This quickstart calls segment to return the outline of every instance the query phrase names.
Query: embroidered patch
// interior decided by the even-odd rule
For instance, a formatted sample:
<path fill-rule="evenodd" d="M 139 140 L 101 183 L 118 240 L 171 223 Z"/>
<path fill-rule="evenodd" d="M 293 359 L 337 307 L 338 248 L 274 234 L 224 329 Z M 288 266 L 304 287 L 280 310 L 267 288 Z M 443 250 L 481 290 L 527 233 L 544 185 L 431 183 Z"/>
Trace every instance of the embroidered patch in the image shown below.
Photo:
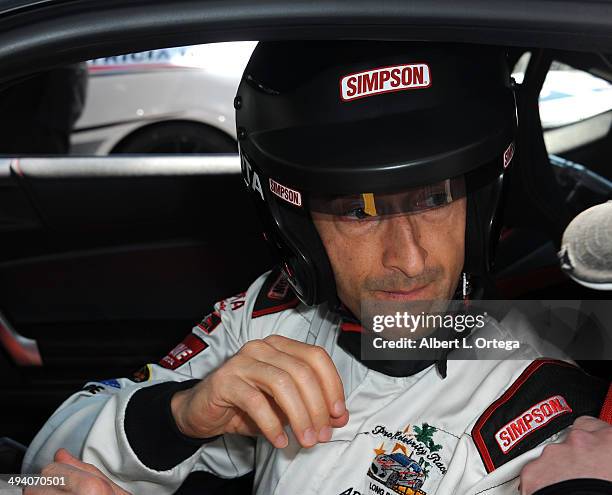
<path fill-rule="evenodd" d="M 117 379 L 106 379 L 104 380 L 100 380 L 99 383 L 115 388 L 121 388 L 121 386 Z"/>
<path fill-rule="evenodd" d="M 173 370 L 186 363 L 208 347 L 206 343 L 194 334 L 191 333 L 179 344 L 166 355 L 159 363 L 162 367 Z"/>
<path fill-rule="evenodd" d="M 151 377 L 151 370 L 150 365 L 147 364 L 135 372 L 133 374 L 129 379 L 134 382 L 139 383 L 148 381 Z"/>
<path fill-rule="evenodd" d="M 89 383 L 84 386 L 81 390 L 81 392 L 83 392 L 87 393 L 91 395 L 95 395 L 97 394 L 105 391 L 105 387 L 103 385 L 94 383 Z"/>
<path fill-rule="evenodd" d="M 122 388 L 117 379 L 107 379 L 94 382 L 88 382 L 80 391 L 86 392 L 92 395 L 95 395 L 102 392 L 107 393 L 113 388 L 118 389 Z"/>
<path fill-rule="evenodd" d="M 394 493 L 416 495 L 427 495 L 427 490 L 435 490 L 435 486 L 431 482 L 437 483 L 447 473 L 447 466 L 442 457 L 443 446 L 437 443 L 434 436 L 437 432 L 437 428 L 426 423 L 420 425 L 408 425 L 402 430 L 395 432 L 390 431 L 383 425 L 379 425 L 373 428 L 370 434 L 382 440 L 379 446 L 374 449 L 374 456 L 367 473 L 369 494 L 388 493 Z"/>
<path fill-rule="evenodd" d="M 606 393 L 607 384 L 599 379 L 588 375 L 578 368 L 566 362 L 548 359 L 540 359 L 531 363 L 518 378 L 480 417 L 472 430 L 472 436 L 487 471 L 491 472 L 525 452 L 532 449 L 553 435 L 568 427 L 578 416 L 585 415 L 597 416 Z"/>
<path fill-rule="evenodd" d="M 252 318 L 254 318 L 296 307 L 300 302 L 293 292 L 283 272 L 279 267 L 275 267 L 268 276 L 258 294 L 252 313 Z"/>
<path fill-rule="evenodd" d="M 229 298 L 222 300 L 218 302 L 218 307 L 219 311 L 225 311 L 229 310 L 234 311 L 242 308 L 245 304 L 246 291 L 243 291 Z"/>
<path fill-rule="evenodd" d="M 502 427 L 495 435 L 496 440 L 502 451 L 506 454 L 523 439 L 534 430 L 545 425 L 560 415 L 573 412 L 565 399 L 560 395 L 556 395 L 538 403 L 531 407 Z"/>
<path fill-rule="evenodd" d="M 289 293 L 290 287 L 289 283 L 282 271 L 278 276 L 275 281 L 271 286 L 267 294 L 268 299 L 272 300 L 281 301 L 285 299 Z"/>
<path fill-rule="evenodd" d="M 212 333 L 218 326 L 221 322 L 221 318 L 219 314 L 215 311 L 204 318 L 204 319 L 196 326 L 207 334 Z"/>

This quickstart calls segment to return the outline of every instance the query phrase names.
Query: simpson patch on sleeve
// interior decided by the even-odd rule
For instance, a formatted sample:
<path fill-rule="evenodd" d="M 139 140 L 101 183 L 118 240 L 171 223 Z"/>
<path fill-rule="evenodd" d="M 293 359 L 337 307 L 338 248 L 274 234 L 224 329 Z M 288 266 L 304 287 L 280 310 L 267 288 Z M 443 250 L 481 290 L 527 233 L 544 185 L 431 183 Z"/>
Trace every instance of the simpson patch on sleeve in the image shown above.
<path fill-rule="evenodd" d="M 478 420 L 472 431 L 472 436 L 487 471 L 491 472 L 525 452 L 535 447 L 554 434 L 571 425 L 576 418 L 583 415 L 591 415 L 597 417 L 606 394 L 607 386 L 604 382 L 563 361 L 540 359 L 531 363 L 501 397 L 488 407 Z"/>

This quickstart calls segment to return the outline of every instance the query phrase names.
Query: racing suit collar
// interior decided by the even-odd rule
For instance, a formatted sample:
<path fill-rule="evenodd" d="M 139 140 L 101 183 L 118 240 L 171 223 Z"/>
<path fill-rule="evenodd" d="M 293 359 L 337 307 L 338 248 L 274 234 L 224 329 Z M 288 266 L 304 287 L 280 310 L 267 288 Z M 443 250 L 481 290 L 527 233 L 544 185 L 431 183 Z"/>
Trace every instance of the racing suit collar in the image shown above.
<path fill-rule="evenodd" d="M 348 308 L 342 302 L 336 310 L 341 319 L 339 327 L 340 330 L 337 342 L 339 346 L 368 368 L 392 377 L 406 377 L 414 375 L 427 368 L 435 364 L 439 373 L 442 378 L 446 378 L 447 372 L 447 360 L 448 350 L 442 349 L 438 358 L 434 360 L 370 360 L 362 359 L 361 354 L 361 334 L 365 331 L 360 322 Z"/>

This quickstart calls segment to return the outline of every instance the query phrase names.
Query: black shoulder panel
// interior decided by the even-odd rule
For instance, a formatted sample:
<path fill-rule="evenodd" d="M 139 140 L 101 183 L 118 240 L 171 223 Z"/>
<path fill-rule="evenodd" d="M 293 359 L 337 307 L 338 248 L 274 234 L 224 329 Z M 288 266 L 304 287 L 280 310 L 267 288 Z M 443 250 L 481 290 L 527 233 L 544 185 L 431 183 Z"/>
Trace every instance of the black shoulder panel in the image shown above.
<path fill-rule="evenodd" d="M 275 267 L 270 273 L 261 288 L 254 305 L 253 309 L 252 318 L 255 318 L 287 309 L 295 307 L 299 304 L 299 299 L 296 297 L 280 267 Z"/>
<path fill-rule="evenodd" d="M 491 472 L 525 452 L 535 447 L 554 434 L 571 425 L 576 418 L 582 415 L 589 415 L 597 417 L 605 398 L 608 386 L 605 382 L 587 374 L 575 366 L 562 361 L 547 359 L 539 359 L 530 364 L 504 394 L 491 405 L 479 418 L 472 431 L 472 436 L 487 471 Z"/>

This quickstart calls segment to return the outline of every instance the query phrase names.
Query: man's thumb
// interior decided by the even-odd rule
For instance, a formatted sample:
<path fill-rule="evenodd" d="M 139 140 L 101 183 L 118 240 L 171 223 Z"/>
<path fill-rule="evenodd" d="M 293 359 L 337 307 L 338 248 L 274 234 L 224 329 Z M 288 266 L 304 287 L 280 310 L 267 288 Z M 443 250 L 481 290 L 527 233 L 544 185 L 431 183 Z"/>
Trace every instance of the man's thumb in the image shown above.
<path fill-rule="evenodd" d="M 82 470 L 89 472 L 98 476 L 105 476 L 97 468 L 90 464 L 85 463 L 73 456 L 70 452 L 63 448 L 60 448 L 55 454 L 54 458 L 55 462 L 66 464 L 70 465 Z"/>

